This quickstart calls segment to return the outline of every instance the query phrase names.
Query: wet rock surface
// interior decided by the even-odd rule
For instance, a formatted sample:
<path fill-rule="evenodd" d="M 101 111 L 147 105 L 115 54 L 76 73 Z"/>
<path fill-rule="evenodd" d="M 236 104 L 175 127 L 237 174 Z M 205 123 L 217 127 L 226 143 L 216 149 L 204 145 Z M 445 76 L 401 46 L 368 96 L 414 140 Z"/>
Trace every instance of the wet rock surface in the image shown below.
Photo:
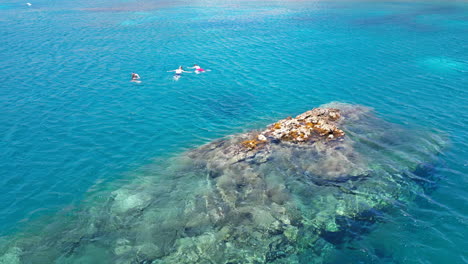
<path fill-rule="evenodd" d="M 414 179 L 421 176 L 413 173 L 422 165 L 435 160 L 445 141 L 433 133 L 419 133 L 384 121 L 376 117 L 370 108 L 359 106 L 335 103 L 311 110 L 292 118 L 286 118 L 270 125 L 266 129 L 232 136 L 212 142 L 167 161 L 155 164 L 148 174 L 105 194 L 100 194 L 95 197 L 109 197 L 103 202 L 101 198 L 87 204 L 70 217 L 61 217 L 36 231 L 12 237 L 1 252 L 0 264 L 9 259 L 22 263 L 227 263 L 324 263 L 349 228 L 346 223 L 373 220 L 372 212 L 382 212 L 396 203 L 408 202 L 424 189 Z"/>

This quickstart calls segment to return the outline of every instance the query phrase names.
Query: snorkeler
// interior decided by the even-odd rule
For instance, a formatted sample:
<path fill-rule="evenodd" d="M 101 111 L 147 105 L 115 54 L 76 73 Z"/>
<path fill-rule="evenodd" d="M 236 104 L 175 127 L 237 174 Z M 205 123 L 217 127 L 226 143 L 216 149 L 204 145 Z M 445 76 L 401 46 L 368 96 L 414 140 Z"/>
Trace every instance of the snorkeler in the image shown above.
<path fill-rule="evenodd" d="M 188 68 L 195 69 L 195 73 L 198 74 L 204 72 L 209 71 L 211 70 L 206 70 L 202 68 L 197 64 L 193 64 L 195 65 L 192 67 L 190 67 Z"/>
<path fill-rule="evenodd" d="M 189 71 L 185 71 L 182 66 L 179 66 L 179 68 L 175 70 L 167 71 L 170 72 L 175 72 L 174 77 L 175 80 L 178 80 L 181 76 L 181 74 L 185 72 L 186 73 L 192 73 Z"/>
<path fill-rule="evenodd" d="M 140 76 L 136 73 L 132 73 L 131 81 L 132 79 L 132 81 L 136 81 L 140 80 Z"/>

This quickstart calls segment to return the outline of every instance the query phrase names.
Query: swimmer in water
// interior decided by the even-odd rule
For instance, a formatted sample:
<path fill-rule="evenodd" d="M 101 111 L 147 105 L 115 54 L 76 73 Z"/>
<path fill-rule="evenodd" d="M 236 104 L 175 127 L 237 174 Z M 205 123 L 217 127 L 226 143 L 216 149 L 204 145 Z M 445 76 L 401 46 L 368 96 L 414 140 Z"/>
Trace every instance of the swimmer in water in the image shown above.
<path fill-rule="evenodd" d="M 175 72 L 174 77 L 175 80 L 177 80 L 181 77 L 182 73 L 192 73 L 189 71 L 185 71 L 182 66 L 179 66 L 179 68 L 175 70 L 167 71 L 170 72 Z"/>
<path fill-rule="evenodd" d="M 136 73 L 132 73 L 131 81 L 136 82 L 140 82 L 140 76 Z"/>
<path fill-rule="evenodd" d="M 195 66 L 191 67 L 188 68 L 195 69 L 195 73 L 197 74 L 202 73 L 207 71 L 211 71 L 210 70 L 206 70 L 202 68 L 197 64 L 195 64 L 193 65 Z"/>

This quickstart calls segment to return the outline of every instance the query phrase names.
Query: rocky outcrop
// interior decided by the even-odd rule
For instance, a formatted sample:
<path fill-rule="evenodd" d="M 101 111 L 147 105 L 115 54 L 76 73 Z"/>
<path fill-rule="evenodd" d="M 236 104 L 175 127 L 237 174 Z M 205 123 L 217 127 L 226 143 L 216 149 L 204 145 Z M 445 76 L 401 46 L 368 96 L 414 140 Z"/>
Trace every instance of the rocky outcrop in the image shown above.
<path fill-rule="evenodd" d="M 254 163 L 258 164 L 266 162 L 279 154 L 284 161 L 297 160 L 304 161 L 297 165 L 317 178 L 331 180 L 339 180 L 366 174 L 366 164 L 354 150 L 352 140 L 345 141 L 345 132 L 338 127 L 345 121 L 346 117 L 342 117 L 339 109 L 328 107 L 314 109 L 301 114 L 294 118 L 289 117 L 270 125 L 263 131 L 253 131 L 248 133 L 237 135 L 205 145 L 189 153 L 191 157 L 209 167 L 214 177 L 219 174 L 218 171 L 223 171 L 233 166 L 237 163 L 245 163 L 246 167 Z"/>
<path fill-rule="evenodd" d="M 242 142 L 242 146 L 249 150 L 255 150 L 273 142 L 290 142 L 298 144 L 301 143 L 311 143 L 322 140 L 338 140 L 343 138 L 345 134 L 341 129 L 337 128 L 341 115 L 339 109 L 331 108 L 315 108 L 314 110 L 308 111 L 293 118 L 290 117 L 279 121 L 267 127 L 267 129 L 261 132 L 255 137 Z"/>

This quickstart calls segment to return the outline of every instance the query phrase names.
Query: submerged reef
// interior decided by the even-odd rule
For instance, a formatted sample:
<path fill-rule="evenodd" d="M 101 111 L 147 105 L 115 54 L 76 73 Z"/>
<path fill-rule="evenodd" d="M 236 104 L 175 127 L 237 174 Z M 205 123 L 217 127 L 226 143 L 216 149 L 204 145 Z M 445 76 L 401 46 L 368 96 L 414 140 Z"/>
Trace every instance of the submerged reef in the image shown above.
<path fill-rule="evenodd" d="M 283 119 L 269 126 L 265 130 L 248 132 L 217 140 L 167 160 L 156 163 L 147 175 L 139 177 L 115 190 L 101 193 L 83 204 L 82 208 L 66 216 L 61 216 L 38 229 L 13 236 L 0 249 L 0 263 L 188 263 L 325 263 L 329 256 L 355 223 L 375 221 L 377 215 L 397 204 L 409 202 L 419 193 L 424 191 L 422 182 L 431 181 L 416 173 L 421 167 L 435 160 L 446 142 L 435 133 L 412 130 L 382 120 L 369 108 L 357 105 L 333 103 L 306 112 L 294 118 Z"/>

